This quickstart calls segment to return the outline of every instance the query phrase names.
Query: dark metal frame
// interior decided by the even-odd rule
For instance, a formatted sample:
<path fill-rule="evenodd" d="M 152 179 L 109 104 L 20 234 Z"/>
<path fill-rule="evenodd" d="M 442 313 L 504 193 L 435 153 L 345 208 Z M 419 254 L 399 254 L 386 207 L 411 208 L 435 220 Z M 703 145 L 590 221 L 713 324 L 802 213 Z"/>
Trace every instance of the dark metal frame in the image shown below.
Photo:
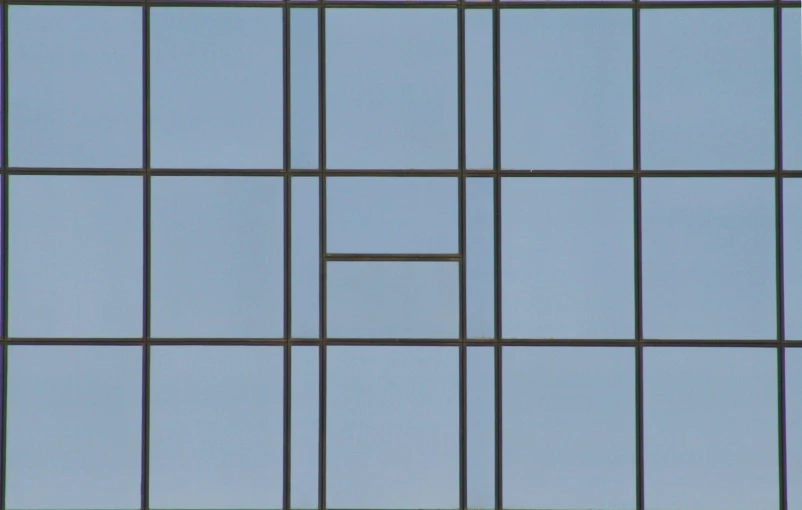
<path fill-rule="evenodd" d="M 373 0 L 0 0 L 2 11 L 0 79 L 2 90 L 2 147 L 0 154 L 2 186 L 2 217 L 0 243 L 2 254 L 2 399 L 0 423 L 6 424 L 8 355 L 10 345 L 142 345 L 142 397 L 141 510 L 149 510 L 149 433 L 150 349 L 152 345 L 263 345 L 284 346 L 283 434 L 283 510 L 290 510 L 291 420 L 291 362 L 292 346 L 319 346 L 319 443 L 318 510 L 326 509 L 326 353 L 328 345 L 387 345 L 452 346 L 459 347 L 459 509 L 468 509 L 467 472 L 467 352 L 471 346 L 494 346 L 495 372 L 495 509 L 502 510 L 502 346 L 602 346 L 631 348 L 635 355 L 636 457 L 636 509 L 644 510 L 643 347 L 747 347 L 777 349 L 779 488 L 780 510 L 787 510 L 785 399 L 785 349 L 802 347 L 802 340 L 786 341 L 784 328 L 783 179 L 802 178 L 802 170 L 784 170 L 782 156 L 782 58 L 781 13 L 783 7 L 800 7 L 800 0 L 707 0 L 696 2 L 676 0 L 588 0 L 556 2 L 549 0 L 434 0 L 385 1 Z M 141 338 L 88 339 L 70 338 L 9 338 L 8 333 L 9 176 L 22 175 L 134 175 L 143 177 L 143 309 Z M 94 5 L 142 7 L 143 168 L 120 169 L 54 168 L 21 168 L 8 166 L 8 5 Z M 643 338 L 641 186 L 643 177 L 772 177 L 775 181 L 777 337 L 763 340 L 658 340 Z M 705 171 L 642 171 L 640 143 L 640 11 L 653 8 L 772 8 L 774 13 L 774 73 L 775 161 L 773 169 Z M 150 177 L 163 175 L 198 176 L 282 176 L 284 185 L 284 337 L 240 339 L 152 338 L 150 334 Z M 282 9 L 283 18 L 284 168 L 258 170 L 194 169 L 158 169 L 150 167 L 150 9 L 163 6 L 253 7 Z M 629 177 L 633 179 L 634 228 L 635 335 L 631 340 L 605 339 L 504 339 L 502 334 L 501 269 L 501 178 L 510 177 Z M 633 169 L 611 171 L 575 170 L 547 171 L 503 170 L 501 164 L 501 70 L 500 25 L 501 9 L 579 9 L 592 7 L 632 10 L 633 114 Z M 328 169 L 326 163 L 326 61 L 325 15 L 327 8 L 447 8 L 456 10 L 458 75 L 458 168 L 427 170 L 368 170 Z M 326 247 L 326 176 L 449 176 L 458 178 L 458 253 L 442 255 L 422 254 L 377 255 L 328 253 Z M 362 339 L 328 338 L 326 326 L 326 274 L 328 261 L 369 261 L 444 261 L 459 263 L 459 337 L 455 339 Z M 319 148 L 318 171 L 294 170 L 291 163 L 290 112 L 290 14 L 296 9 L 318 10 Z M 494 339 L 472 339 L 467 336 L 466 273 L 466 181 L 475 175 L 494 179 Z M 317 177 L 319 181 L 319 339 L 292 338 L 291 218 L 292 176 Z M 493 49 L 493 169 L 483 170 L 466 169 L 465 68 L 465 9 L 492 9 Z M 5 494 L 6 426 L 0 435 L 0 495 Z M 0 496 L 0 510 L 5 510 L 5 499 Z"/>

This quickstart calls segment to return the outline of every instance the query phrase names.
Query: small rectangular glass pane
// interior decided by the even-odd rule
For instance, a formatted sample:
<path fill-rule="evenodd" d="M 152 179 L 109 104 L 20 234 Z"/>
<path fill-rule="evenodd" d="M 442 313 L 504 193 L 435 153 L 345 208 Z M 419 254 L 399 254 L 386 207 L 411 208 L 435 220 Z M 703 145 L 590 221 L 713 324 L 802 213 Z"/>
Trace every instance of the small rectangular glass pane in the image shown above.
<path fill-rule="evenodd" d="M 487 509 L 494 508 L 495 502 L 495 363 L 494 349 L 490 347 L 469 347 L 467 351 L 467 478 L 467 507 L 471 509 Z"/>
<path fill-rule="evenodd" d="M 150 396 L 150 507 L 155 508 L 178 509 L 217 509 L 280 508 L 282 499 L 283 349 L 279 347 L 251 346 L 222 347 L 218 346 L 158 346 L 152 348 Z"/>
<path fill-rule="evenodd" d="M 644 350 L 644 391 L 645 479 L 646 509 L 716 510 L 725 508 L 731 510 L 777 509 L 779 505 L 777 418 L 777 354 L 775 349 L 723 348 L 671 348 L 657 347 Z"/>
<path fill-rule="evenodd" d="M 495 296 L 494 263 L 495 259 L 494 240 L 494 180 L 490 178 L 467 178 L 466 183 L 466 277 L 467 337 L 472 338 L 493 338 L 495 334 Z"/>
<path fill-rule="evenodd" d="M 480 169 L 493 170 L 493 65 L 492 10 L 465 10 L 465 82 L 466 168 L 471 169 Z"/>
<path fill-rule="evenodd" d="M 622 178 L 561 178 L 511 177 L 502 180 L 502 272 L 503 333 L 505 338 L 634 338 L 634 233 L 632 180 Z"/>
<path fill-rule="evenodd" d="M 133 168 L 142 167 L 142 9 L 138 7 L 106 6 L 38 6 L 16 5 L 9 7 L 8 23 L 9 51 L 9 162 L 12 166 L 35 167 L 74 167 Z"/>
<path fill-rule="evenodd" d="M 133 509 L 140 508 L 142 399 L 142 349 L 138 347 L 112 346 L 10 346 L 8 360 L 7 471 L 5 508 L 10 510 L 33 509 L 77 509 L 98 510 Z"/>
<path fill-rule="evenodd" d="M 547 508 L 578 509 L 635 509 L 635 478 L 635 397 L 634 350 L 627 348 L 536 347 L 504 347 L 503 352 L 503 470 L 504 504 L 506 508 L 521 509 Z"/>
<path fill-rule="evenodd" d="M 319 332 L 320 261 L 319 242 L 320 237 L 319 224 L 319 186 L 317 177 L 292 177 L 292 237 L 291 241 L 292 257 L 292 336 L 298 338 L 318 338 Z"/>
<path fill-rule="evenodd" d="M 772 9 L 652 9 L 643 11 L 641 21 L 641 55 L 642 161 L 644 169 L 710 170 L 772 169 L 774 165 L 774 109 Z"/>
<path fill-rule="evenodd" d="M 543 170 L 566 169 L 632 169 L 632 14 L 626 9 L 580 10 L 509 9 L 501 12 L 501 97 L 502 167 L 506 169 L 532 169 Z"/>
<path fill-rule="evenodd" d="M 151 274 L 152 302 L 152 335 L 159 337 L 283 337 L 283 179 L 279 177 L 216 177 L 155 177 L 152 181 L 152 270 Z"/>
<path fill-rule="evenodd" d="M 326 14 L 327 164 L 329 168 L 354 169 L 445 169 L 457 167 L 457 34 L 456 11 L 449 9 L 328 9 Z"/>
<path fill-rule="evenodd" d="M 329 177 L 327 181 L 327 252 L 335 253 L 458 253 L 458 182 L 456 178 L 428 177 Z"/>
<path fill-rule="evenodd" d="M 318 509 L 319 437 L 319 411 L 320 407 L 319 390 L 320 348 L 311 346 L 292 346 L 291 417 L 292 430 L 291 435 L 291 500 L 291 509 Z"/>
<path fill-rule="evenodd" d="M 318 37 L 318 10 L 314 8 L 298 8 L 290 10 L 291 30 L 291 51 L 290 55 L 291 61 L 290 77 L 291 83 L 291 164 L 293 169 L 317 169 L 319 164 L 318 157 L 319 128 Z"/>
<path fill-rule="evenodd" d="M 328 336 L 332 338 L 457 338 L 459 334 L 458 279 L 458 264 L 454 262 L 332 262 L 328 262 L 327 303 Z"/>
<path fill-rule="evenodd" d="M 799 8 L 787 8 L 782 10 L 782 61 L 783 145 L 783 168 L 789 170 L 802 170 L 802 93 L 802 55 L 800 26 L 802 22 Z"/>
<path fill-rule="evenodd" d="M 786 348 L 785 353 L 786 429 L 788 492 L 788 510 L 802 510 L 802 348 Z"/>
<path fill-rule="evenodd" d="M 229 169 L 283 168 L 283 140 L 282 9 L 251 8 L 161 7 L 151 9 L 151 165 L 157 168 L 206 168 Z"/>
<path fill-rule="evenodd" d="M 15 175 L 10 178 L 9 285 L 9 335 L 15 337 L 139 337 L 142 333 L 143 250 L 142 221 L 142 178 L 126 176 L 31 176 Z"/>
<path fill-rule="evenodd" d="M 644 336 L 654 339 L 776 339 L 776 319 L 774 178 L 655 178 L 643 180 L 642 189 L 642 245 Z"/>
<path fill-rule="evenodd" d="M 784 275 L 784 296 L 785 338 L 789 340 L 802 340 L 802 178 L 784 178 L 783 183 L 783 237 L 784 259 L 783 269 Z"/>
<path fill-rule="evenodd" d="M 459 474 L 458 349 L 451 347 L 415 347 L 340 346 L 327 348 L 327 508 L 359 509 L 442 509 L 457 508 L 459 503 Z"/>

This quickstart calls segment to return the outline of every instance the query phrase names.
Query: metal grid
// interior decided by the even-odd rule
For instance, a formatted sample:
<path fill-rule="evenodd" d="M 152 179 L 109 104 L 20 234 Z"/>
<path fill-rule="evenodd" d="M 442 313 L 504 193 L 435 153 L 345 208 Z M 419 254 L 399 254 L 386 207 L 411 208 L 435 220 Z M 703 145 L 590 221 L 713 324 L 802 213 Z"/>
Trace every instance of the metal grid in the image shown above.
<path fill-rule="evenodd" d="M 283 510 L 290 510 L 291 356 L 293 345 L 319 346 L 319 428 L 318 509 L 326 509 L 326 349 L 327 345 L 458 346 L 459 350 L 459 509 L 467 509 L 467 353 L 470 346 L 494 346 L 495 442 L 495 509 L 502 510 L 502 346 L 595 346 L 632 348 L 635 355 L 636 433 L 636 509 L 644 510 L 643 347 L 747 347 L 775 349 L 777 354 L 779 481 L 779 509 L 787 510 L 785 402 L 785 348 L 802 348 L 802 341 L 785 340 L 784 323 L 783 222 L 783 178 L 802 178 L 802 170 L 784 170 L 782 154 L 782 7 L 800 7 L 800 0 L 708 0 L 691 2 L 679 0 L 586 0 L 557 2 L 542 0 L 189 0 L 0 0 L 3 15 L 0 84 L 2 88 L 2 233 L 0 243 L 2 250 L 2 423 L 6 424 L 8 351 L 10 345 L 142 345 L 142 409 L 141 510 L 149 510 L 149 438 L 150 346 L 155 345 L 262 345 L 283 346 Z M 143 292 L 142 337 L 103 339 L 61 338 L 13 338 L 8 336 L 9 177 L 13 175 L 141 175 L 143 188 Z M 142 94 L 143 114 L 142 167 L 121 169 L 10 167 L 8 161 L 8 11 L 10 5 L 139 6 L 142 10 Z M 658 340 L 643 338 L 641 189 L 643 178 L 685 177 L 773 177 L 775 182 L 777 338 L 758 340 L 707 339 L 687 340 Z M 283 176 L 284 220 L 284 322 L 282 338 L 152 338 L 150 332 L 150 226 L 151 176 Z M 514 176 L 530 178 L 549 177 L 630 177 L 634 183 L 635 334 L 633 339 L 504 339 L 502 333 L 501 272 L 501 178 Z M 771 8 L 774 14 L 774 169 L 744 170 L 671 170 L 647 171 L 641 170 L 640 12 L 645 9 L 666 9 Z M 150 13 L 151 7 L 249 7 L 283 10 L 283 168 L 257 170 L 150 168 Z M 632 170 L 517 170 L 501 169 L 500 17 L 502 9 L 539 9 L 611 8 L 632 11 L 633 119 Z M 326 11 L 331 8 L 448 8 L 456 11 L 457 32 L 458 168 L 426 170 L 372 170 L 328 169 L 326 163 Z M 451 255 L 423 254 L 391 254 L 379 255 L 328 253 L 326 247 L 326 176 L 448 176 L 458 178 L 458 253 Z M 326 273 L 327 261 L 420 261 L 456 261 L 459 265 L 459 339 L 399 339 L 327 338 Z M 292 339 L 291 216 L 292 180 L 293 176 L 319 177 L 319 339 Z M 466 273 L 466 181 L 471 175 L 493 178 L 494 236 L 494 339 L 467 338 Z M 297 9 L 315 9 L 318 13 L 318 171 L 294 170 L 291 163 L 290 84 L 290 14 Z M 465 11 L 471 9 L 492 10 L 493 43 L 493 170 L 466 169 L 465 76 Z M 6 426 L 0 439 L 0 495 L 5 494 L 6 470 Z M 0 497 L 0 510 L 5 510 L 5 498 Z"/>

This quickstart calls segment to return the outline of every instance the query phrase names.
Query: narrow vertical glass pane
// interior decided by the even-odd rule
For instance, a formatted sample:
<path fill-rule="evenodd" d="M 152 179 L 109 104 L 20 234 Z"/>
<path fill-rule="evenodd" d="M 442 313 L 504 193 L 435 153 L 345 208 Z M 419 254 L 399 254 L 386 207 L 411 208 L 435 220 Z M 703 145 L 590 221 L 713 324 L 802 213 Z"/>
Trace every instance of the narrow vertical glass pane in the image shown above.
<path fill-rule="evenodd" d="M 318 71 L 318 10 L 314 8 L 295 8 L 290 10 L 291 28 L 290 32 L 291 70 L 291 164 L 293 169 L 316 169 L 318 165 L 319 134 Z"/>
<path fill-rule="evenodd" d="M 629 348 L 540 347 L 503 347 L 503 469 L 504 504 L 507 509 L 634 509 L 636 490 L 634 351 Z"/>
<path fill-rule="evenodd" d="M 10 177 L 9 292 L 10 335 L 17 337 L 137 337 L 142 336 L 142 227 L 142 178 L 126 176 L 17 176 Z"/>
<path fill-rule="evenodd" d="M 112 510 L 140 508 L 141 456 L 142 364 L 140 347 L 108 346 L 10 346 L 8 369 L 7 463 L 6 508 L 10 510 L 31 509 L 67 509 Z"/>
<path fill-rule="evenodd" d="M 292 425 L 291 440 L 291 482 L 291 508 L 297 510 L 317 509 L 318 505 L 319 403 L 319 385 L 320 351 L 319 347 L 303 346 L 293 346 L 292 351 L 292 386 L 291 421 Z"/>
<path fill-rule="evenodd" d="M 454 254 L 458 252 L 458 178 L 437 177 L 329 177 L 327 181 L 326 201 L 327 207 L 327 252 L 332 253 L 447 253 Z"/>
<path fill-rule="evenodd" d="M 259 8 L 161 7 L 151 9 L 151 128 L 152 166 L 159 168 L 211 168 L 227 169 L 283 168 L 283 141 L 282 12 L 280 8 Z"/>
<path fill-rule="evenodd" d="M 471 509 L 485 509 L 494 508 L 495 494 L 495 392 L 494 347 L 469 347 L 467 353 L 467 506 Z"/>
<path fill-rule="evenodd" d="M 141 167 L 142 161 L 142 8 L 114 6 L 10 6 L 9 11 L 9 161 L 12 166 L 47 167 Z"/>
<path fill-rule="evenodd" d="M 648 339 L 776 339 L 776 304 L 774 178 L 655 178 L 644 179 L 642 190 L 643 295 L 644 333 Z"/>
<path fill-rule="evenodd" d="M 645 487 L 646 509 L 731 510 L 777 509 L 779 504 L 777 417 L 777 354 L 775 349 L 741 348 L 683 348 L 657 347 L 644 350 L 644 389 Z"/>
<path fill-rule="evenodd" d="M 787 8 L 782 10 L 782 82 L 783 94 L 782 98 L 783 106 L 783 167 L 787 170 L 802 170 L 802 93 L 802 55 L 800 26 L 802 22 L 800 18 L 800 8 Z"/>
<path fill-rule="evenodd" d="M 651 9 L 643 11 L 641 19 L 642 162 L 644 169 L 695 170 L 773 169 L 774 165 L 773 9 Z"/>
<path fill-rule="evenodd" d="M 467 337 L 472 338 L 494 338 L 495 314 L 494 299 L 495 295 L 494 278 L 494 194 L 494 180 L 489 178 L 468 178 L 466 182 L 466 273 Z"/>
<path fill-rule="evenodd" d="M 291 241 L 292 261 L 292 336 L 298 338 L 319 338 L 319 318 L 320 314 L 319 303 L 320 283 L 319 222 L 319 185 L 318 178 L 306 177 L 292 177 L 292 237 Z"/>
<path fill-rule="evenodd" d="M 458 279 L 458 264 L 454 262 L 329 262 L 327 274 L 327 315 L 328 337 L 336 338 L 457 338 L 459 334 Z"/>
<path fill-rule="evenodd" d="M 502 179 L 502 271 L 503 334 L 505 338 L 634 338 L 634 302 L 633 195 L 631 179 L 511 177 Z"/>
<path fill-rule="evenodd" d="M 457 34 L 456 11 L 451 9 L 366 9 L 328 9 L 326 14 L 327 164 L 329 168 L 374 169 L 440 169 L 457 168 Z"/>
<path fill-rule="evenodd" d="M 162 337 L 283 337 L 283 180 L 279 177 L 215 177 L 154 177 L 152 188 L 152 335 Z"/>
<path fill-rule="evenodd" d="M 788 510 L 802 510 L 802 348 L 786 348 L 785 353 L 786 425 L 787 461 L 788 487 Z"/>
<path fill-rule="evenodd" d="M 789 340 L 802 340 L 802 178 L 784 178 L 783 183 L 783 237 L 784 259 L 783 269 L 784 275 L 784 297 L 785 337 Z"/>
<path fill-rule="evenodd" d="M 492 10 L 465 10 L 465 79 L 466 165 L 467 169 L 493 169 L 493 107 Z"/>
<path fill-rule="evenodd" d="M 283 352 L 281 347 L 160 346 L 152 348 L 150 398 L 150 507 L 166 509 L 278 509 L 282 502 Z"/>
<path fill-rule="evenodd" d="M 501 100 L 502 168 L 551 170 L 558 169 L 632 169 L 632 15 L 627 9 L 584 10 L 508 9 L 501 12 Z"/>
<path fill-rule="evenodd" d="M 327 348 L 327 507 L 345 509 L 453 509 L 459 506 L 459 431 L 458 349 L 453 347 L 417 347 L 338 346 Z"/>

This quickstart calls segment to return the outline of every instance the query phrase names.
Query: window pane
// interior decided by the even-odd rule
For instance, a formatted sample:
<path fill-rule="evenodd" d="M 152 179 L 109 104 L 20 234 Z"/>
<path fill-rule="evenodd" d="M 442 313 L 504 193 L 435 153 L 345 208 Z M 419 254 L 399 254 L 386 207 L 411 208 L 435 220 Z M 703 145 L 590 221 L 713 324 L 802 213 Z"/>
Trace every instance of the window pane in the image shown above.
<path fill-rule="evenodd" d="M 280 508 L 282 495 L 283 349 L 276 347 L 250 347 L 183 346 L 179 347 L 153 347 L 151 361 L 150 468 L 150 503 L 153 508 L 207 509 Z"/>
<path fill-rule="evenodd" d="M 468 169 L 493 169 L 493 97 L 492 10 L 465 10 L 465 41 L 466 147 L 466 164 Z"/>
<path fill-rule="evenodd" d="M 327 384 L 327 507 L 332 508 L 373 509 L 440 509 L 457 508 L 459 499 L 458 402 L 458 349 L 447 347 L 328 347 Z"/>
<path fill-rule="evenodd" d="M 457 168 L 457 27 L 455 11 L 440 9 L 328 9 L 326 21 L 327 43 L 327 164 L 329 168 L 380 169 L 410 169 Z"/>
<path fill-rule="evenodd" d="M 505 347 L 503 365 L 504 502 L 506 508 L 627 509 L 635 508 L 635 428 L 634 353 L 632 349 L 616 348 L 561 348 Z"/>
<path fill-rule="evenodd" d="M 151 64 L 152 166 L 159 168 L 279 168 L 283 167 L 282 58 L 282 15 L 280 9 L 204 8 L 157 8 L 151 10 Z"/>
<path fill-rule="evenodd" d="M 505 169 L 632 169 L 632 41 L 631 14 L 628 10 L 515 10 L 503 10 L 501 21 L 501 52 L 502 164 Z"/>
<path fill-rule="evenodd" d="M 327 178 L 327 252 L 335 253 L 458 253 L 458 183 L 456 178 L 366 177 Z"/>
<path fill-rule="evenodd" d="M 152 332 L 154 336 L 169 337 L 283 337 L 283 179 L 276 177 L 155 177 L 152 182 Z"/>
<path fill-rule="evenodd" d="M 802 340 L 802 179 L 793 179 L 785 178 L 783 182 L 783 236 L 784 258 L 783 268 L 785 281 L 784 286 L 785 332 L 786 339 L 793 340 Z"/>
<path fill-rule="evenodd" d="M 142 371 L 141 347 L 74 346 L 10 346 L 9 350 L 6 509 L 131 509 L 140 507 Z"/>
<path fill-rule="evenodd" d="M 776 339 L 776 322 L 774 180 L 754 178 L 709 178 L 667 179 L 657 178 L 643 180 L 643 218 L 642 222 L 644 335 L 649 338 L 678 339 L 689 338 Z"/>
<path fill-rule="evenodd" d="M 137 177 L 71 176 L 12 176 L 10 182 L 9 299 L 10 335 L 17 337 L 139 337 L 142 333 L 142 180 Z"/>
<path fill-rule="evenodd" d="M 453 262 L 334 262 L 328 264 L 327 302 L 328 306 L 328 336 L 334 338 L 457 338 L 459 333 L 458 284 L 458 264 Z"/>
<path fill-rule="evenodd" d="M 292 463 L 291 509 L 316 509 L 318 505 L 319 411 L 320 407 L 319 388 L 320 348 L 305 346 L 293 346 L 292 351 L 292 398 L 291 415 L 292 425 L 291 442 Z"/>
<path fill-rule="evenodd" d="M 659 9 L 643 11 L 641 25 L 642 113 L 642 162 L 645 169 L 711 170 L 726 169 L 770 169 L 774 167 L 774 117 L 772 9 Z"/>
<path fill-rule="evenodd" d="M 800 9 L 782 9 L 782 50 L 783 124 L 783 168 L 790 170 L 802 170 L 802 97 L 799 93 L 802 88 L 802 48 L 800 48 L 800 40 L 802 36 L 800 32 Z"/>
<path fill-rule="evenodd" d="M 291 118 L 292 168 L 297 169 L 316 169 L 318 165 L 319 120 L 318 87 L 318 9 L 291 9 Z"/>
<path fill-rule="evenodd" d="M 505 338 L 632 338 L 634 334 L 633 226 L 632 184 L 630 179 L 554 178 L 516 178 L 504 178 L 502 208 L 503 331 Z"/>
<path fill-rule="evenodd" d="M 320 255 L 319 250 L 319 187 L 317 178 L 296 177 L 292 179 L 292 239 L 291 243 L 292 255 L 292 337 L 318 338 L 319 334 Z"/>
<path fill-rule="evenodd" d="M 796 348 L 792 349 L 788 348 L 785 352 L 786 421 L 787 462 L 788 484 L 788 510 L 802 510 L 802 362 L 802 349 Z"/>
<path fill-rule="evenodd" d="M 142 9 L 133 7 L 75 6 L 10 6 L 9 12 L 9 163 L 14 166 L 45 167 L 140 167 L 142 163 Z"/>
<path fill-rule="evenodd" d="M 778 508 L 777 409 L 776 349 L 693 348 L 646 348 L 644 358 L 645 508 L 654 509 L 680 508 L 685 510 Z"/>
<path fill-rule="evenodd" d="M 494 262 L 495 258 L 494 241 L 494 181 L 489 178 L 468 178 L 466 182 L 466 274 L 467 335 L 471 338 L 493 338 L 495 334 L 495 299 Z"/>
<path fill-rule="evenodd" d="M 495 388 L 494 349 L 490 347 L 472 347 L 467 349 L 467 486 L 467 508 L 478 509 L 494 508 L 495 502 Z"/>

